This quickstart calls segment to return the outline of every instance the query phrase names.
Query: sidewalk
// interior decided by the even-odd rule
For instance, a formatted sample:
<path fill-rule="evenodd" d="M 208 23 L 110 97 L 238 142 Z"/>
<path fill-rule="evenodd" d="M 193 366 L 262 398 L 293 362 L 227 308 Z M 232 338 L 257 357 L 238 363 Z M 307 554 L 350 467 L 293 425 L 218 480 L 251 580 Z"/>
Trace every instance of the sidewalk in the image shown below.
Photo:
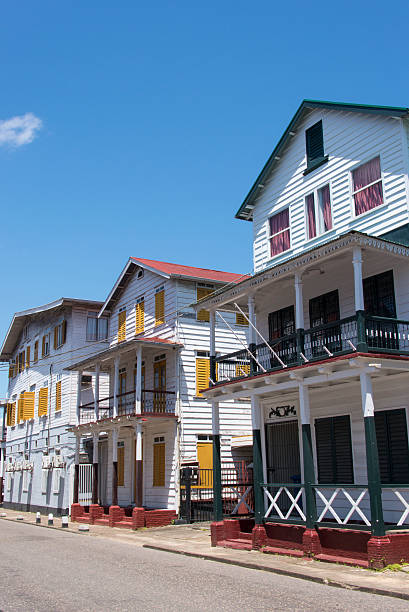
<path fill-rule="evenodd" d="M 61 518 L 55 518 L 53 528 L 90 537 L 99 537 L 168 552 L 186 555 L 223 563 L 290 576 L 338 587 L 391 596 L 409 600 L 409 572 L 401 570 L 393 571 L 387 569 L 381 572 L 316 561 L 266 554 L 256 551 L 235 550 L 210 546 L 210 524 L 198 524 L 160 527 L 133 531 L 94 525 L 89 525 L 89 532 L 80 532 L 78 523 L 69 523 L 69 527 L 61 529 Z M 7 516 L 1 519 L 15 521 L 18 515 L 24 517 L 23 523 L 35 524 L 36 515 L 32 513 L 0 509 L 0 514 L 4 512 Z M 42 525 L 47 527 L 47 516 L 41 516 Z"/>

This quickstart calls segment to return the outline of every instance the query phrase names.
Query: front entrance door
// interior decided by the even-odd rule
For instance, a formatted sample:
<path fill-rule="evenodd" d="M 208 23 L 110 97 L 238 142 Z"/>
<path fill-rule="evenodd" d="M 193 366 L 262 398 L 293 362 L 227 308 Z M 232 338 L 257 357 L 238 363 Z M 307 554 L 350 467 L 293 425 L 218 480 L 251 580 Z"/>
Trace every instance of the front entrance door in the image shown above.
<path fill-rule="evenodd" d="M 108 445 L 106 440 L 104 440 L 99 442 L 99 470 L 98 489 L 99 487 L 98 496 L 101 505 L 107 505 L 108 502 L 107 497 L 107 479 L 108 457 Z"/>
<path fill-rule="evenodd" d="M 288 484 L 301 482 L 298 424 L 297 420 L 266 424 L 266 444 L 267 466 L 267 477 L 268 483 L 283 483 Z"/>
<path fill-rule="evenodd" d="M 154 412 L 158 413 L 162 413 L 166 412 L 166 393 L 165 395 L 166 387 L 166 360 L 162 360 L 154 363 Z"/>
<path fill-rule="evenodd" d="M 276 485 L 288 485 L 301 482 L 301 473 L 299 447 L 298 426 L 297 420 L 266 424 L 266 445 L 267 467 L 267 480 L 269 484 L 278 484 L 267 488 L 274 497 L 278 492 L 280 487 Z M 290 509 L 291 501 L 284 488 L 276 501 L 281 512 L 285 514 Z M 298 488 L 291 487 L 287 489 L 293 496 L 298 492 Z M 300 508 L 302 505 L 301 499 L 299 500 Z"/>

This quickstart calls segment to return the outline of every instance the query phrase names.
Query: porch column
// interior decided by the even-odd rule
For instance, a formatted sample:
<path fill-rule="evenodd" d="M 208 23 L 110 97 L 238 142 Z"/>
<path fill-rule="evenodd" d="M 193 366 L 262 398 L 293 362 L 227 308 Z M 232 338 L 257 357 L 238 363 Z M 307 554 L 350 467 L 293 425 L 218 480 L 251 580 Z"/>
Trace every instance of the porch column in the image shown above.
<path fill-rule="evenodd" d="M 99 433 L 93 433 L 93 473 L 92 496 L 92 504 L 98 504 L 98 475 L 99 477 L 98 470 L 98 455 L 99 447 L 98 449 L 99 439 Z"/>
<path fill-rule="evenodd" d="M 218 401 L 212 401 L 212 422 L 213 444 L 213 486 L 214 508 L 214 521 L 218 522 L 223 520 L 222 492 L 221 479 L 221 462 L 220 439 L 219 407 Z"/>
<path fill-rule="evenodd" d="M 81 424 L 80 423 L 80 416 L 81 396 L 81 386 L 82 374 L 82 370 L 78 370 L 77 387 L 77 392 L 76 413 L 76 417 L 77 425 Z"/>
<path fill-rule="evenodd" d="M 118 399 L 119 373 L 119 369 L 120 357 L 116 357 L 114 361 L 114 378 L 113 401 L 113 417 L 117 417 L 118 415 Z"/>
<path fill-rule="evenodd" d="M 5 448 L 5 442 L 0 441 L 0 503 L 3 503 L 3 490 L 4 470 Z M 5 431 L 5 427 L 3 427 L 4 432 Z"/>
<path fill-rule="evenodd" d="M 255 332 L 252 326 L 256 326 L 255 315 L 255 299 L 253 295 L 248 296 L 248 319 L 252 325 L 249 325 L 249 332 L 248 330 L 249 338 L 249 350 L 253 356 L 256 352 Z M 257 373 L 257 365 L 254 359 L 250 358 L 250 374 L 253 375 Z"/>
<path fill-rule="evenodd" d="M 74 480 L 73 501 L 74 505 L 79 503 L 79 468 L 80 446 L 80 435 L 77 433 L 74 434 L 76 439 L 75 444 L 74 473 Z"/>
<path fill-rule="evenodd" d="M 303 470 L 305 490 L 306 514 L 306 525 L 307 529 L 314 529 L 316 518 L 316 505 L 314 491 L 312 486 L 315 482 L 315 477 L 311 431 L 309 392 L 308 387 L 300 382 L 299 387 L 300 416 L 302 431 Z"/>
<path fill-rule="evenodd" d="M 353 252 L 353 260 L 352 260 L 354 272 L 354 296 L 357 326 L 357 345 L 356 347 L 358 352 L 368 352 L 366 333 L 363 289 L 362 266 L 362 252 L 360 247 L 354 247 Z"/>
<path fill-rule="evenodd" d="M 378 450 L 375 426 L 373 393 L 371 376 L 367 373 L 360 373 L 360 380 L 362 405 L 365 428 L 366 456 L 367 466 L 368 490 L 370 499 L 371 519 L 371 528 L 373 536 L 385 536 L 385 530 L 382 503 L 382 492 Z"/>
<path fill-rule="evenodd" d="M 216 363 L 215 359 L 216 355 L 215 344 L 215 314 L 216 314 L 214 310 L 210 310 L 209 316 L 210 328 L 210 380 L 211 378 L 210 384 L 216 383 L 216 379 L 217 375 L 216 370 Z"/>
<path fill-rule="evenodd" d="M 94 415 L 95 421 L 99 421 L 99 393 L 100 371 L 100 363 L 98 362 L 95 366 L 95 378 L 94 399 Z"/>
<path fill-rule="evenodd" d="M 304 353 L 304 332 L 305 324 L 304 319 L 303 296 L 303 290 L 302 273 L 296 273 L 294 278 L 295 296 L 295 316 L 296 338 L 296 344 L 297 354 L 298 360 L 301 360 L 300 353 Z"/>
<path fill-rule="evenodd" d="M 140 345 L 137 349 L 136 355 L 137 363 L 136 375 L 135 394 L 135 414 L 141 414 L 142 410 L 142 387 L 141 389 L 142 381 L 142 346 Z"/>
<path fill-rule="evenodd" d="M 117 460 L 118 454 L 117 455 L 118 444 L 119 428 L 113 428 L 112 431 L 112 504 L 110 505 L 117 506 L 118 504 L 118 458 Z"/>
<path fill-rule="evenodd" d="M 135 491 L 136 491 L 135 501 L 136 507 L 142 508 L 143 502 L 143 485 L 142 476 L 143 472 L 142 455 L 142 424 L 139 420 L 135 426 L 136 453 L 135 477 L 136 481 Z"/>
<path fill-rule="evenodd" d="M 255 523 L 260 525 L 263 521 L 265 511 L 264 498 L 261 485 L 264 481 L 263 474 L 263 465 L 261 439 L 261 419 L 260 402 L 258 397 L 252 395 L 251 400 L 253 439 L 253 479 L 254 493 L 255 515 Z"/>

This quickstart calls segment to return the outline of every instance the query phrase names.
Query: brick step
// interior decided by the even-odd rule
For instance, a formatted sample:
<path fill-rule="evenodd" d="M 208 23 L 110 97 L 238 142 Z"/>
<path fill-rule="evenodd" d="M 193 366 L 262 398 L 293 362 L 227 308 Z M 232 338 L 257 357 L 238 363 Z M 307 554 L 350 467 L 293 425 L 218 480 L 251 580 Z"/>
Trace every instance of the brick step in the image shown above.
<path fill-rule="evenodd" d="M 369 568 L 369 562 L 359 558 L 344 557 L 340 555 L 317 554 L 314 558 L 321 561 L 341 563 L 347 565 L 358 566 L 364 568 Z"/>
<path fill-rule="evenodd" d="M 75 519 L 75 522 L 84 523 L 89 524 L 90 522 L 90 517 L 89 515 L 87 516 L 80 516 Z"/>
<path fill-rule="evenodd" d="M 234 549 L 241 550 L 252 550 L 252 542 L 246 539 L 236 538 L 237 539 L 233 539 L 229 540 L 229 539 L 225 540 L 220 543 L 222 546 Z"/>
<path fill-rule="evenodd" d="M 252 534 L 250 533 L 243 532 L 239 532 L 239 539 L 242 540 L 246 540 L 251 542 L 252 540 Z"/>
<path fill-rule="evenodd" d="M 107 518 L 98 518 L 100 519 L 95 519 L 94 524 L 99 525 L 109 525 L 109 519 Z"/>
<path fill-rule="evenodd" d="M 132 529 L 132 520 L 120 520 L 122 521 L 115 522 L 114 525 L 115 527 Z"/>
<path fill-rule="evenodd" d="M 261 550 L 261 552 L 268 554 L 278 554 L 290 556 L 294 557 L 298 557 L 300 558 L 304 556 L 304 555 L 303 551 L 295 549 L 288 549 L 280 547 L 264 546 Z"/>

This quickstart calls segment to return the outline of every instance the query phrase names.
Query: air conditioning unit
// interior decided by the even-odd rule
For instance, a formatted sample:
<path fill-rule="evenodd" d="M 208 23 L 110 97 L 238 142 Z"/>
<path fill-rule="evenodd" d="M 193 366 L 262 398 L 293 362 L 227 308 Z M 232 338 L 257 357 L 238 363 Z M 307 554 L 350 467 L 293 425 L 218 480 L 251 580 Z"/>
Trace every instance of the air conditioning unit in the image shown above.
<path fill-rule="evenodd" d="M 63 468 L 65 467 L 65 463 L 63 457 L 60 455 L 55 455 L 53 458 L 53 467 L 56 468 Z"/>
<path fill-rule="evenodd" d="M 43 455 L 42 460 L 42 469 L 51 469 L 52 467 L 52 458 L 48 455 Z"/>
<path fill-rule="evenodd" d="M 23 468 L 23 462 L 20 460 L 16 460 L 14 466 L 14 471 L 21 471 Z"/>
<path fill-rule="evenodd" d="M 10 462 L 9 461 L 6 465 L 6 472 L 14 472 L 14 463 Z"/>

